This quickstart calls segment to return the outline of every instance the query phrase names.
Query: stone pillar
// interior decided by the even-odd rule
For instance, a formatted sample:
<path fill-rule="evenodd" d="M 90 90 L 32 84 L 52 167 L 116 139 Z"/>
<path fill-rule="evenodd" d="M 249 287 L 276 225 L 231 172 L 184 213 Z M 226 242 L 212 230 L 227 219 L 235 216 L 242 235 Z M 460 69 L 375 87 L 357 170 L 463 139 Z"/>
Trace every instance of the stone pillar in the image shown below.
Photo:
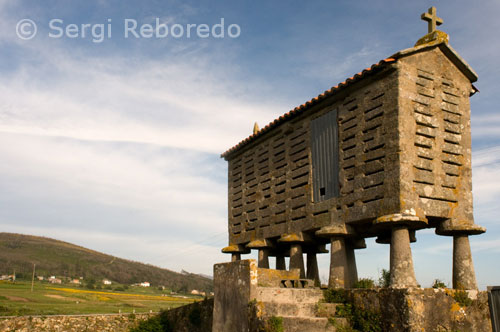
<path fill-rule="evenodd" d="M 470 246 L 468 234 L 457 234 L 453 236 L 453 289 L 464 289 L 468 290 L 477 289 L 477 285 L 475 275 Z"/>
<path fill-rule="evenodd" d="M 303 257 L 302 247 L 300 243 L 292 243 L 290 249 L 290 270 L 295 269 L 300 269 L 300 278 L 305 278 L 305 271 Z"/>
<path fill-rule="evenodd" d="M 347 288 L 352 286 L 351 274 L 349 271 L 347 254 L 346 249 L 345 241 L 343 237 L 331 237 L 331 260 L 330 265 L 329 284 L 328 284 L 330 288 Z"/>
<path fill-rule="evenodd" d="M 282 254 L 277 254 L 276 257 L 276 269 L 279 270 L 286 270 L 285 256 Z"/>
<path fill-rule="evenodd" d="M 417 287 L 418 285 L 415 276 L 411 250 L 409 232 L 407 226 L 394 226 L 392 230 L 390 249 L 390 270 L 391 276 L 390 283 L 390 287 L 395 288 L 400 288 Z"/>
<path fill-rule="evenodd" d="M 232 253 L 231 256 L 231 261 L 233 262 L 241 260 L 241 254 L 239 253 Z"/>
<path fill-rule="evenodd" d="M 307 279 L 313 280 L 316 287 L 319 287 L 320 285 L 319 272 L 317 260 L 317 254 L 314 252 L 308 252 L 307 255 Z"/>
<path fill-rule="evenodd" d="M 349 279 L 352 284 L 349 286 L 353 287 L 351 286 L 358 281 L 357 267 L 356 262 L 355 255 L 355 251 L 353 246 L 346 243 L 346 252 L 347 264 L 349 272 Z"/>
<path fill-rule="evenodd" d="M 258 250 L 258 267 L 260 268 L 264 268 L 269 269 L 269 250 L 266 248 L 262 248 Z"/>

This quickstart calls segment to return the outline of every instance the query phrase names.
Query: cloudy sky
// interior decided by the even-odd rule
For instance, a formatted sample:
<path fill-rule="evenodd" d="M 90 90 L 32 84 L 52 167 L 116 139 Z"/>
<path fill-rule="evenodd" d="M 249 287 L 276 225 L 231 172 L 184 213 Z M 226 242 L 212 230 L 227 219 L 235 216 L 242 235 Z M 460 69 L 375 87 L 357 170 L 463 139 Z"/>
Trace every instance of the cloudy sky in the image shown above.
<path fill-rule="evenodd" d="M 477 72 L 479 92 L 472 99 L 473 167 L 475 222 L 489 229 L 485 235 L 470 238 L 480 288 L 500 282 L 500 269 L 492 263 L 500 254 L 500 114 L 498 110 L 500 36 L 500 2 L 491 0 L 468 1 L 462 0 L 404 2 L 387 0 L 367 1 L 130 1 L 0 0 L 0 231 L 40 235 L 67 241 L 103 252 L 172 269 L 211 274 L 213 264 L 230 258 L 219 253 L 227 241 L 226 164 L 218 155 L 250 134 L 255 121 L 262 125 L 396 51 L 410 47 L 427 32 L 427 25 L 418 18 L 433 4 L 446 23 L 440 29 L 450 34 L 450 43 Z M 451 283 L 452 238 L 435 236 L 431 230 L 417 233 L 418 242 L 412 245 L 417 277 L 423 286 L 429 286 L 435 277 Z M 389 266 L 389 247 L 369 240 L 367 250 L 357 251 L 359 276 L 377 278 L 380 270 Z M 158 23 L 179 26 L 165 38 L 158 38 L 141 25 Z M 196 27 L 206 23 L 209 28 L 224 21 L 224 38 L 220 38 L 220 31 L 196 34 Z M 17 23 L 30 18 L 37 26 L 37 34 L 27 41 L 34 27 Z M 320 275 L 327 277 L 328 255 L 322 255 Z M 137 23 L 137 29 L 126 38 L 125 27 Z M 191 36 L 187 36 L 187 24 L 196 24 Z"/>

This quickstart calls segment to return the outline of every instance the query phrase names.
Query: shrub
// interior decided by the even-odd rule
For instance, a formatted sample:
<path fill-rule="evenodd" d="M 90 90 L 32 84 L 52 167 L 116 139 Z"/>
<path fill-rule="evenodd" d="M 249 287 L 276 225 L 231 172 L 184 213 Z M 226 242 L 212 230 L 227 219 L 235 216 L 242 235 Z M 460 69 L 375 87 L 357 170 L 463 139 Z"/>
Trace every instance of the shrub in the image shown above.
<path fill-rule="evenodd" d="M 381 274 L 378 281 L 378 286 L 382 288 L 388 288 L 390 285 L 390 271 L 385 269 L 382 269 Z"/>
<path fill-rule="evenodd" d="M 360 279 L 354 283 L 353 288 L 359 288 L 366 289 L 375 288 L 375 281 L 370 278 L 362 278 Z"/>
<path fill-rule="evenodd" d="M 202 322 L 201 315 L 201 311 L 200 307 L 198 303 L 194 303 L 190 312 L 189 313 L 188 318 L 190 323 L 195 326 L 198 327 L 201 325 L 201 320 Z"/>
<path fill-rule="evenodd" d="M 435 279 L 433 283 L 432 288 L 436 288 L 434 289 L 441 288 L 447 288 L 446 284 L 442 281 L 439 279 Z"/>
<path fill-rule="evenodd" d="M 271 316 L 267 321 L 266 332 L 282 332 L 284 331 L 283 324 L 283 318 L 281 317 Z"/>
<path fill-rule="evenodd" d="M 115 287 L 114 290 L 117 291 L 125 291 L 124 287 L 118 286 L 119 287 Z"/>
<path fill-rule="evenodd" d="M 464 290 L 458 290 L 454 293 L 453 297 L 457 303 L 458 303 L 463 307 L 470 306 L 472 303 L 472 301 L 468 296 L 467 292 Z"/>
<path fill-rule="evenodd" d="M 331 288 L 324 290 L 323 295 L 326 303 L 343 303 L 346 301 L 346 297 L 345 290 L 343 289 L 329 289 Z"/>

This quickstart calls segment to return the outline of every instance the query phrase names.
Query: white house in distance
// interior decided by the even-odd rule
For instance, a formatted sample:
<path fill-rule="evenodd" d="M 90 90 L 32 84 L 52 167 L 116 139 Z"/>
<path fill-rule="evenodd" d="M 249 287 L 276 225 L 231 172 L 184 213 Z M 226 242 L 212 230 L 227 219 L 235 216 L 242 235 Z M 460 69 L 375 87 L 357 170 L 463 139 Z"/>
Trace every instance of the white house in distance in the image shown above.
<path fill-rule="evenodd" d="M 110 285 L 113 283 L 109 280 L 105 279 L 102 281 L 104 285 Z"/>
<path fill-rule="evenodd" d="M 150 283 L 148 282 L 143 282 L 139 284 L 141 285 L 139 286 L 144 287 L 150 287 Z"/>

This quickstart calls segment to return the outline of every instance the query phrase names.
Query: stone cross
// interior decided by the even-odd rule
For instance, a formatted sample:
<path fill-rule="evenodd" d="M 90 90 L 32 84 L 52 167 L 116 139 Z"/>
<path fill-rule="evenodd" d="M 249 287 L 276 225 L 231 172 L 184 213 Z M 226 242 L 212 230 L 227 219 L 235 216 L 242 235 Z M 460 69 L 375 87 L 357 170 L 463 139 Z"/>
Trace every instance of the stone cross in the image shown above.
<path fill-rule="evenodd" d="M 436 31 L 436 27 L 442 24 L 443 20 L 436 15 L 436 9 L 433 5 L 433 7 L 429 8 L 427 13 L 423 13 L 421 16 L 421 19 L 428 22 L 428 33 L 432 33 L 432 32 Z"/>

